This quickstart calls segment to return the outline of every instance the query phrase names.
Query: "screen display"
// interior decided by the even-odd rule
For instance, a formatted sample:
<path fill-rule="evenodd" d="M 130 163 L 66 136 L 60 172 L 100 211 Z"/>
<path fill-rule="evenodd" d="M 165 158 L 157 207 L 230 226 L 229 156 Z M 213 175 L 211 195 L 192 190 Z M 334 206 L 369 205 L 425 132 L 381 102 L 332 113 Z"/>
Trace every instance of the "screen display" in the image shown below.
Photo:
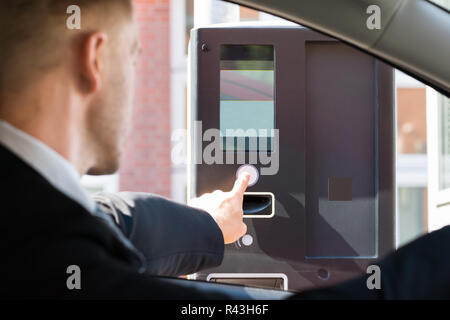
<path fill-rule="evenodd" d="M 274 55 L 274 47 L 270 45 L 221 45 L 220 74 L 220 129 L 222 140 L 222 149 L 226 151 L 272 151 L 272 141 L 275 122 L 274 95 L 275 90 Z"/>

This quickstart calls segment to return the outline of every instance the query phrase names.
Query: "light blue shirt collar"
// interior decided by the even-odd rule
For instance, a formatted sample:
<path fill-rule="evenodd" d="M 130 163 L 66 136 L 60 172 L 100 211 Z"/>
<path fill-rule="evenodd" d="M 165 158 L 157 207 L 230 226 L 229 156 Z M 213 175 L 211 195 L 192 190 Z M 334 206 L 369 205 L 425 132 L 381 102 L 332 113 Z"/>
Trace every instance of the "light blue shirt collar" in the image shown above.
<path fill-rule="evenodd" d="M 58 190 L 79 204 L 91 213 L 95 211 L 96 205 L 94 201 L 80 184 L 80 175 L 72 164 L 55 151 L 37 139 L 16 128 L 5 121 L 0 120 L 0 143 L 29 165 L 39 173 Z"/>

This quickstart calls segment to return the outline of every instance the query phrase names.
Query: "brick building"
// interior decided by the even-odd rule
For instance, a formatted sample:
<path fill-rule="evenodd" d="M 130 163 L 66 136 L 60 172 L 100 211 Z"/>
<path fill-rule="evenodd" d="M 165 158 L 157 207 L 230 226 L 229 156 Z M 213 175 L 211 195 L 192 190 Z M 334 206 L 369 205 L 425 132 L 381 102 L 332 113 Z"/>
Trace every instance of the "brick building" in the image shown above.
<path fill-rule="evenodd" d="M 170 149 L 171 151 L 170 138 L 171 129 L 170 116 L 170 5 L 170 0 L 135 0 L 136 16 L 139 25 L 140 39 L 143 50 L 137 68 L 136 88 L 134 105 L 133 128 L 127 144 L 120 173 L 120 190 L 153 192 L 166 196 L 170 196 L 171 188 L 170 184 L 171 170 Z"/>

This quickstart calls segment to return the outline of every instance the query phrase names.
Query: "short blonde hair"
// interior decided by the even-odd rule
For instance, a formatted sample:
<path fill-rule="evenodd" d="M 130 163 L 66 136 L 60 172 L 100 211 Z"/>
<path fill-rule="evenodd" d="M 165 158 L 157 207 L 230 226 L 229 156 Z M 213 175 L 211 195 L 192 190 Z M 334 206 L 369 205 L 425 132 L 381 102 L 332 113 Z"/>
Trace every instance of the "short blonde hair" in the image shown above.
<path fill-rule="evenodd" d="M 132 14 L 132 0 L 0 0 L 0 93 L 5 90 L 17 90 L 31 81 L 35 81 L 37 76 L 44 71 L 60 62 L 63 57 L 60 50 L 72 35 L 82 32 L 87 32 L 95 30 L 100 30 L 111 27 L 120 15 L 131 18 Z M 81 30 L 68 30 L 66 23 L 68 17 L 67 8 L 72 5 L 78 5 L 81 10 Z"/>

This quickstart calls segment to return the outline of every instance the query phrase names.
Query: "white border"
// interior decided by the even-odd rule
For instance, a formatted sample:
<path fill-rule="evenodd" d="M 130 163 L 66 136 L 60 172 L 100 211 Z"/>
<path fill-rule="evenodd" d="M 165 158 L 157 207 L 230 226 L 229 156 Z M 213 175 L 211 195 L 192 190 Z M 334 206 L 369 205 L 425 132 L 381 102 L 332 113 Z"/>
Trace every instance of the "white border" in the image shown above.
<path fill-rule="evenodd" d="M 271 215 L 244 215 L 243 217 L 244 219 L 253 218 L 272 218 L 275 214 L 275 197 L 273 193 L 269 192 L 245 192 L 244 195 L 270 195 L 272 199 L 272 211 Z"/>

